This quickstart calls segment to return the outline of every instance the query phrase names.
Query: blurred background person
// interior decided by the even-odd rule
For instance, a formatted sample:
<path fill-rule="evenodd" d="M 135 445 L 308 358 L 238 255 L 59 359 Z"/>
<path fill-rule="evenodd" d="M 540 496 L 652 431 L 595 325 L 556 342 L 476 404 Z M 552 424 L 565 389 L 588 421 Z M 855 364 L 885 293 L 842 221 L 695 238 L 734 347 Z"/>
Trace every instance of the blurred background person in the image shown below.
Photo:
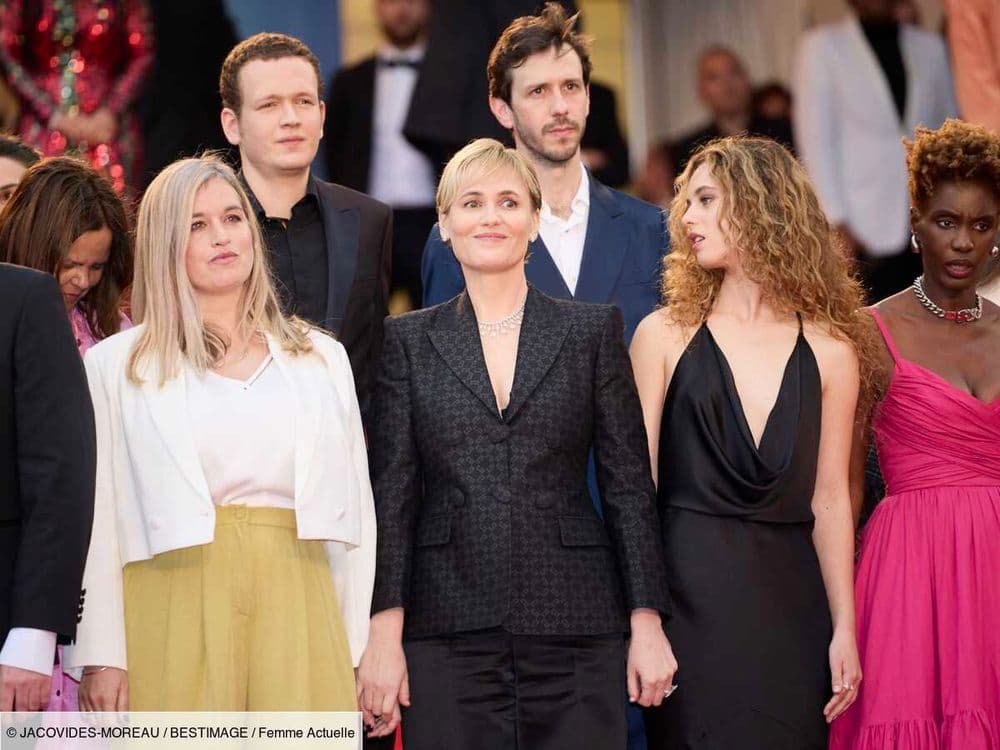
<path fill-rule="evenodd" d="M 1000 133 L 1000 5 L 994 0 L 944 0 L 947 16 L 947 28 L 954 69 L 956 91 L 961 114 L 964 119 L 984 126 L 996 133 Z"/>
<path fill-rule="evenodd" d="M 884 341 L 880 351 L 888 376 L 880 383 L 882 396 L 873 418 L 873 431 L 887 492 L 863 531 L 856 575 L 858 639 L 866 682 L 857 702 L 832 726 L 830 750 L 909 748 L 997 748 L 1000 719 L 1000 632 L 996 627 L 1000 614 L 1000 452 L 1000 308 L 977 294 L 977 283 L 998 264 L 997 232 L 1000 227 L 1000 136 L 976 125 L 949 119 L 939 130 L 918 128 L 913 141 L 907 144 L 912 236 L 923 270 L 911 286 L 870 308 Z M 856 484 L 866 445 L 855 442 Z"/>
<path fill-rule="evenodd" d="M 147 0 L 156 40 L 153 66 L 136 105 L 141 121 L 144 148 L 143 173 L 140 187 L 144 187 L 165 167 L 180 157 L 197 155 L 207 150 L 228 149 L 229 145 L 219 127 L 219 105 L 218 72 L 228 52 L 237 42 L 236 33 L 227 13 L 224 0 Z"/>
<path fill-rule="evenodd" d="M 895 0 L 893 11 L 896 21 L 900 24 L 919 26 L 921 23 L 921 14 L 919 8 L 914 0 Z"/>
<path fill-rule="evenodd" d="M 85 667 L 79 697 L 82 710 L 351 711 L 356 707 L 353 670 L 366 640 L 374 576 L 375 528 L 364 435 L 347 354 L 332 337 L 282 314 L 270 280 L 265 246 L 247 196 L 234 172 L 215 157 L 181 160 L 159 174 L 146 191 L 137 218 L 135 309 L 140 325 L 96 345 L 85 357 L 92 397 L 99 416 L 96 511 L 84 582 L 89 599 L 73 647 L 65 650 L 67 666 Z"/>
<path fill-rule="evenodd" d="M 776 81 L 771 81 L 757 87 L 754 91 L 752 101 L 752 108 L 755 115 L 767 120 L 791 122 L 792 114 L 792 100 L 791 93 L 785 85 Z"/>
<path fill-rule="evenodd" d="M 799 47 L 793 86 L 793 100 L 796 144 L 826 212 L 857 261 L 870 301 L 879 300 L 906 287 L 919 272 L 919 260 L 909 247 L 906 163 L 900 134 L 912 133 L 918 123 L 935 128 L 956 111 L 946 48 L 941 37 L 913 26 L 899 24 L 894 15 L 894 0 L 851 0 L 853 13 L 844 20 L 806 32 Z"/>
<path fill-rule="evenodd" d="M 39 160 L 40 156 L 37 151 L 21 142 L 18 138 L 0 134 L 0 210 L 9 199 L 28 168 Z"/>
<path fill-rule="evenodd" d="M 674 182 L 676 175 L 674 168 L 674 160 L 670 141 L 665 140 L 653 145 L 648 151 L 645 162 L 636 182 L 636 190 L 639 198 L 664 210 L 668 210 L 674 195 Z"/>
<path fill-rule="evenodd" d="M 496 121 L 489 107 L 487 81 L 483 74 L 491 52 L 499 36 L 514 19 L 537 12 L 541 3 L 537 0 L 435 0 L 433 14 L 428 30 L 427 50 L 413 94 L 404 129 L 407 138 L 430 157 L 434 165 L 442 165 L 458 150 L 476 137 L 494 137 L 502 140 L 510 136 Z M 575 0 L 558 0 L 569 16 L 578 9 Z"/>
<path fill-rule="evenodd" d="M 664 273 L 665 306 L 642 321 L 631 348 L 654 472 L 673 612 L 664 625 L 679 661 L 680 688 L 676 697 L 644 713 L 649 750 L 746 748 L 756 750 L 826 750 L 828 724 L 856 698 L 861 677 L 854 627 L 853 564 L 854 540 L 849 479 L 850 447 L 861 383 L 866 406 L 873 398 L 872 364 L 877 362 L 872 333 L 859 309 L 863 296 L 843 257 L 831 249 L 833 234 L 801 165 L 786 149 L 768 138 L 723 138 L 695 154 L 680 178 L 669 218 L 675 243 Z"/>
<path fill-rule="evenodd" d="M 0 256 L 3 261 L 35 269 L 55 277 L 72 327 L 78 352 L 81 356 L 96 342 L 131 326 L 121 309 L 123 292 L 131 284 L 132 270 L 131 234 L 125 206 L 105 177 L 83 162 L 67 157 L 55 157 L 44 160 L 28 171 L 5 212 L 0 213 L 0 246 L 5 254 Z M 61 652 L 53 671 L 49 710 L 78 711 L 78 682 L 62 671 Z"/>
<path fill-rule="evenodd" d="M 677 174 L 681 173 L 691 155 L 702 145 L 714 139 L 741 133 L 769 137 L 790 148 L 792 144 L 791 125 L 787 118 L 773 120 L 758 115 L 753 108 L 753 88 L 744 63 L 736 53 L 726 47 L 714 46 L 703 51 L 699 57 L 697 90 L 700 101 L 710 113 L 710 121 L 702 127 L 677 139 L 673 144 L 674 168 Z"/>
<path fill-rule="evenodd" d="M 80 153 L 96 168 L 104 172 L 119 193 L 134 185 L 141 175 L 142 145 L 138 118 L 134 115 L 134 103 L 153 63 L 153 37 L 145 1 L 97 2 L 90 0 L 10 0 L 0 5 L 0 62 L 20 104 L 19 136 L 46 156 Z"/>
<path fill-rule="evenodd" d="M 629 152 L 625 137 L 619 125 L 617 98 L 612 88 L 592 79 L 589 85 L 590 109 L 581 143 L 581 161 L 601 183 L 613 188 L 623 188 L 629 181 Z"/>
<path fill-rule="evenodd" d="M 426 48 L 426 34 L 430 13 L 431 0 L 374 0 L 374 10 L 384 41 L 376 54 L 338 72 L 332 79 L 327 97 L 325 140 L 328 169 L 331 181 L 370 195 L 393 208 L 392 271 L 392 292 L 406 294 L 402 309 L 419 308 L 422 298 L 420 263 L 424 243 L 436 219 L 434 196 L 439 167 L 406 139 L 403 129 Z"/>

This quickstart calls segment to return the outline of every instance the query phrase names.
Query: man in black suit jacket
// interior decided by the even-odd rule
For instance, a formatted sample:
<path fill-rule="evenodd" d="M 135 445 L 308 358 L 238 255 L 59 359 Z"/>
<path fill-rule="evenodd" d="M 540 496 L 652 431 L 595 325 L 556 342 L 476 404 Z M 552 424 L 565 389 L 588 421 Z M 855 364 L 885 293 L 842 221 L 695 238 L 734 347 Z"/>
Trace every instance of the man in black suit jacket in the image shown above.
<path fill-rule="evenodd" d="M 243 177 L 266 240 L 276 282 L 285 310 L 335 334 L 348 351 L 363 417 L 367 417 L 370 385 L 381 348 L 383 320 L 387 313 L 391 262 L 392 220 L 390 207 L 353 190 L 315 179 L 309 171 L 322 136 L 325 111 L 318 59 L 300 40 L 282 34 L 260 33 L 236 45 L 224 62 L 220 79 L 223 130 L 229 142 L 239 147 Z"/>
<path fill-rule="evenodd" d="M 393 207 L 393 292 L 404 291 L 409 295 L 411 307 L 419 307 L 422 299 L 420 260 L 425 238 L 436 220 L 434 201 L 439 166 L 404 138 L 403 129 L 426 46 L 425 33 L 430 10 L 430 0 L 375 0 L 376 15 L 385 40 L 376 54 L 355 65 L 339 70 L 333 78 L 328 95 L 325 128 L 326 155 L 331 180 L 367 194 Z"/>
<path fill-rule="evenodd" d="M 93 519 L 96 451 L 94 417 L 84 373 L 57 286 L 51 276 L 7 264 L 0 265 L 0 469 L 0 711 L 38 710 L 48 703 L 56 643 L 72 640 L 83 604 L 80 588 Z"/>

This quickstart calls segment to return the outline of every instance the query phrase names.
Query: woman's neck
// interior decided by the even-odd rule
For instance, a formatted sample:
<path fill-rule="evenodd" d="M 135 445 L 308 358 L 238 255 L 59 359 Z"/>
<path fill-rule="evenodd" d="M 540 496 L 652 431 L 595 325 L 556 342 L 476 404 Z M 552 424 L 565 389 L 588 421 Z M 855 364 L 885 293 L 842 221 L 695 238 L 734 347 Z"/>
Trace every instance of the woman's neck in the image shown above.
<path fill-rule="evenodd" d="M 466 285 L 471 302 L 479 322 L 494 322 L 504 319 L 519 309 L 525 300 L 527 292 L 527 284 L 523 265 L 519 264 L 514 268 L 501 273 L 482 273 L 470 272 L 466 274 Z"/>
<path fill-rule="evenodd" d="M 198 307 L 204 324 L 225 336 L 234 344 L 242 340 L 245 334 L 244 323 L 240 318 L 240 313 L 242 289 L 230 293 L 214 295 L 199 295 L 197 299 Z"/>
<path fill-rule="evenodd" d="M 712 309 L 713 313 L 731 316 L 742 322 L 753 323 L 765 320 L 772 320 L 778 317 L 773 307 L 764 297 L 760 284 L 752 280 L 746 275 L 740 265 L 726 270 Z"/>

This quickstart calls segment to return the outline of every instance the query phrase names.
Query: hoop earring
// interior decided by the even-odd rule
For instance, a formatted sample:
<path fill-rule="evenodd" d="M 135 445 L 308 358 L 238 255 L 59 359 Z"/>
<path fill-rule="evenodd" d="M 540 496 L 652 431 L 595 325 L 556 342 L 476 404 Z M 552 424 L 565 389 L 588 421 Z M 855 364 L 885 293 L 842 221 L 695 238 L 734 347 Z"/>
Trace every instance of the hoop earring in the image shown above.
<path fill-rule="evenodd" d="M 995 260 L 1000 260 L 1000 246 L 994 245 L 990 252 L 991 257 Z"/>
<path fill-rule="evenodd" d="M 921 247 L 919 242 L 915 233 L 911 233 L 911 237 L 910 244 L 913 252 L 919 254 L 921 251 Z"/>

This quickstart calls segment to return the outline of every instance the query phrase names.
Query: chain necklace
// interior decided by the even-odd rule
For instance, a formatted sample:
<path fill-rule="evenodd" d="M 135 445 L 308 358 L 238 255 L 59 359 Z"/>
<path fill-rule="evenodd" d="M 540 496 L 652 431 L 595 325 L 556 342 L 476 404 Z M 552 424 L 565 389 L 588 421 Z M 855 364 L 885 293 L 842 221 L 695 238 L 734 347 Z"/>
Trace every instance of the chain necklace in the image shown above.
<path fill-rule="evenodd" d="M 929 312 L 939 318 L 952 321 L 958 323 L 973 322 L 980 319 L 982 314 L 982 297 L 976 293 L 976 306 L 955 311 L 946 310 L 935 303 L 927 295 L 923 286 L 923 277 L 919 276 L 913 281 L 912 288 L 918 300 Z"/>
<path fill-rule="evenodd" d="M 521 325 L 523 321 L 526 300 L 521 303 L 519 308 L 509 315 L 497 321 L 478 322 L 478 327 L 481 335 L 493 338 L 504 335 L 518 329 Z"/>

